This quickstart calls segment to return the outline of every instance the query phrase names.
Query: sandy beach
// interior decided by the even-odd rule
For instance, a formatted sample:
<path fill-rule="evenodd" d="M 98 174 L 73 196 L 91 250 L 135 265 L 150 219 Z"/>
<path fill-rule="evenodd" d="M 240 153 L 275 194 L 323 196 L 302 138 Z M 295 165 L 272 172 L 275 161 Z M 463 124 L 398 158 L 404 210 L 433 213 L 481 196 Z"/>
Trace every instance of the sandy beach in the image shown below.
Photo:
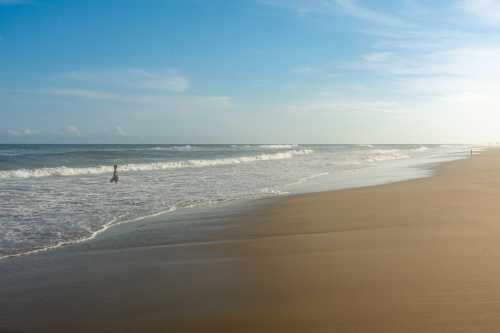
<path fill-rule="evenodd" d="M 300 195 L 261 201 L 244 209 L 207 212 L 202 214 L 182 214 L 165 223 L 163 219 L 118 226 L 89 242 L 29 256 L 8 259 L 0 262 L 0 332 L 498 332 L 500 326 L 500 149 L 490 149 L 470 158 L 441 165 L 432 177 L 372 187 Z M 200 223 L 205 223 L 204 229 L 188 241 L 179 242 L 171 236 L 174 230 L 187 230 Z"/>

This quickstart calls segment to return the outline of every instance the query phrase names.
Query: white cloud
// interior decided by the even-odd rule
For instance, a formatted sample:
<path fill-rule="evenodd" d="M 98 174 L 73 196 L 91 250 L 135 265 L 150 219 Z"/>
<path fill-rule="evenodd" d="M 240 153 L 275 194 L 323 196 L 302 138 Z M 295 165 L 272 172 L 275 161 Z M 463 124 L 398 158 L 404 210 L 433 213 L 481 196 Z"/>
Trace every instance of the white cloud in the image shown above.
<path fill-rule="evenodd" d="M 500 2 L 497 0 L 463 0 L 462 7 L 469 13 L 476 16 L 482 20 L 486 23 L 494 25 L 500 25 Z"/>
<path fill-rule="evenodd" d="M 110 70 L 98 72 L 88 71 L 75 71 L 64 74 L 63 78 L 73 81 L 88 82 L 111 89 L 126 89 L 146 91 L 152 91 L 176 93 L 186 92 L 189 88 L 189 79 L 172 71 L 164 71 L 152 72 L 141 69 L 120 69 L 118 70 Z"/>
<path fill-rule="evenodd" d="M 32 130 L 28 128 L 24 128 L 26 129 L 22 129 L 21 132 L 23 135 L 32 135 Z"/>
<path fill-rule="evenodd" d="M 127 134 L 124 129 L 120 126 L 116 125 L 118 126 L 115 126 L 114 130 L 114 134 L 117 136 L 127 136 Z"/>
<path fill-rule="evenodd" d="M 326 14 L 331 14 L 336 7 L 335 3 L 330 0 L 259 0 L 257 1 L 265 5 L 274 6 L 284 8 L 295 11 L 297 14 L 301 15 L 312 14 L 310 13 L 319 14 L 321 13 Z"/>
<path fill-rule="evenodd" d="M 428 54 L 418 54 L 410 57 L 402 55 L 392 57 L 388 59 L 378 59 L 374 61 L 373 57 L 363 56 L 361 62 L 349 64 L 345 67 L 352 70 L 367 71 L 396 78 L 399 85 L 412 87 L 412 92 L 431 92 L 435 95 L 442 91 L 473 90 L 484 90 L 485 86 L 499 85 L 500 69 L 497 64 L 500 57 L 500 47 L 493 45 L 484 45 L 480 47 L 475 45 L 463 45 L 463 46 L 441 50 L 430 50 Z"/>
<path fill-rule="evenodd" d="M 104 101 L 109 101 L 113 103 L 145 105 L 146 106 L 159 107 L 178 110 L 179 111 L 202 110 L 226 110 L 232 107 L 232 99 L 227 96 L 212 96 L 176 94 L 174 95 L 150 94 L 143 93 L 115 94 L 100 91 L 83 89 L 50 88 L 37 91 L 39 93 L 59 97 L 63 97 Z"/>
<path fill-rule="evenodd" d="M 388 52 L 373 52 L 371 53 L 370 53 L 363 55 L 363 59 L 366 61 L 371 62 L 383 62 L 388 60 L 389 59 L 391 54 Z"/>
<path fill-rule="evenodd" d="M 360 5 L 354 0 L 336 0 L 336 2 L 345 12 L 354 17 L 368 21 L 378 24 L 397 27 L 398 26 L 408 26 L 408 23 L 398 17 L 385 13 L 368 8 Z"/>
<path fill-rule="evenodd" d="M 500 101 L 498 94 L 500 90 L 500 83 L 498 79 L 500 72 L 497 63 L 500 56 L 500 47 L 491 46 L 478 49 L 471 47 L 465 47 L 432 54 L 428 59 L 429 63 L 422 63 L 423 75 L 403 81 L 402 87 L 410 94 L 426 95 L 450 102 L 455 102 L 463 107 L 475 110 L 478 106 L 477 101 L 491 105 L 498 105 Z"/>
<path fill-rule="evenodd" d="M 33 132 L 30 128 L 23 128 L 21 129 L 12 130 L 8 130 L 8 134 L 15 136 L 30 136 L 34 133 Z"/>
<path fill-rule="evenodd" d="M 44 89 L 39 91 L 39 93 L 56 96 L 69 97 L 74 97 L 90 99 L 107 100 L 120 98 L 117 95 L 104 92 L 96 91 L 97 90 L 79 89 L 53 88 L 50 88 L 48 89 Z"/>
<path fill-rule="evenodd" d="M 137 69 L 119 71 L 99 72 L 74 71 L 59 76 L 68 87 L 52 87 L 33 91 L 37 93 L 55 97 L 94 100 L 94 103 L 107 102 L 122 107 L 148 106 L 148 111 L 199 111 L 212 110 L 217 111 L 226 110 L 232 107 L 232 100 L 229 96 L 207 95 L 193 95 L 185 93 L 189 87 L 189 81 L 182 76 L 173 73 L 169 73 L 160 75 Z"/>
<path fill-rule="evenodd" d="M 280 7 L 292 10 L 301 15 L 305 15 L 310 14 L 332 16 L 342 13 L 347 14 L 355 18 L 373 23 L 387 26 L 398 27 L 409 26 L 409 24 L 402 19 L 396 16 L 369 8 L 361 5 L 356 0 L 260 0 L 259 2 L 263 4 Z"/>
<path fill-rule="evenodd" d="M 294 112 L 298 113 L 315 112 L 319 113 L 360 111 L 381 113 L 396 112 L 418 123 L 431 122 L 442 129 L 436 137 L 468 138 L 472 141 L 485 136 L 498 137 L 500 132 L 500 79 L 500 68 L 497 63 L 500 58 L 500 31 L 490 29 L 486 30 L 479 23 L 484 23 L 500 27 L 500 0 L 462 0 L 452 3 L 429 3 L 425 9 L 420 1 L 416 12 L 414 6 L 407 6 L 411 1 L 402 2 L 398 10 L 391 8 L 381 11 L 364 6 L 368 1 L 357 0 L 305 1 L 289 1 L 267 0 L 267 4 L 276 5 L 305 14 L 324 15 L 338 15 L 340 8 L 349 15 L 378 25 L 377 29 L 363 27 L 360 31 L 370 43 L 363 45 L 371 51 L 363 50 L 356 59 L 345 62 L 332 61 L 337 77 L 329 84 L 325 84 L 320 95 L 312 90 L 301 95 L 299 103 L 291 103 L 283 108 L 275 107 L 276 111 Z M 351 88 L 354 84 L 362 84 L 364 88 L 358 91 Z M 324 63 L 312 63 L 311 67 L 329 67 Z M 427 134 L 431 132 L 426 125 L 420 129 Z M 341 81 L 348 76 L 349 84 Z M 457 129 L 464 129 L 468 131 L 456 133 Z M 487 131 L 476 130 L 488 126 Z M 370 2 L 372 6 L 377 6 L 377 2 Z M 480 19 L 474 22 L 471 17 Z"/>
<path fill-rule="evenodd" d="M 80 136 L 81 134 L 81 132 L 79 128 L 75 125 L 66 125 L 64 129 L 64 134 L 68 136 Z"/>
<path fill-rule="evenodd" d="M 280 112 L 303 113 L 322 113 L 345 112 L 392 112 L 396 111 L 399 105 L 397 102 L 391 101 L 337 101 L 333 102 L 323 101 L 318 102 L 309 102 L 292 104 L 282 107 L 276 108 L 275 111 Z"/>
<path fill-rule="evenodd" d="M 346 69 L 360 72 L 352 75 L 358 75 L 370 77 L 377 77 L 383 80 L 383 87 L 379 90 L 384 98 L 392 98 L 401 102 L 406 110 L 417 111 L 418 114 L 432 114 L 432 119 L 440 119 L 442 128 L 454 128 L 449 124 L 457 122 L 462 127 L 466 127 L 466 123 L 474 123 L 476 128 L 480 128 L 482 124 L 500 124 L 500 98 L 498 94 L 500 90 L 500 69 L 497 64 L 500 57 L 500 47 L 488 40 L 477 39 L 473 41 L 465 39 L 453 46 L 430 48 L 427 53 L 417 52 L 411 48 L 401 50 L 394 54 L 388 59 L 373 62 L 372 57 L 364 57 L 356 64 L 350 64 Z M 500 130 L 500 126 L 490 126 L 489 132 L 482 133 L 476 132 L 466 135 L 480 137 L 488 135 L 497 135 Z M 377 86 L 371 86 L 371 90 L 378 90 Z"/>

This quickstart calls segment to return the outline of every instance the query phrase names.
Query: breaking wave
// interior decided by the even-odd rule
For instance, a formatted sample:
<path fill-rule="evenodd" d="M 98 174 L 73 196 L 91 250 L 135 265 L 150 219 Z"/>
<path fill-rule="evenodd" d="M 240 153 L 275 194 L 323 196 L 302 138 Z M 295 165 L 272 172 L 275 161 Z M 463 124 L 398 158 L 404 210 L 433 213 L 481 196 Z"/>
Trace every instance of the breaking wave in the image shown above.
<path fill-rule="evenodd" d="M 186 168 L 198 168 L 209 167 L 247 163 L 262 161 L 280 160 L 293 158 L 293 156 L 310 154 L 314 151 L 310 149 L 304 149 L 302 150 L 293 150 L 271 154 L 263 154 L 251 156 L 244 156 L 231 158 L 213 159 L 196 159 L 179 161 L 142 163 L 120 165 L 119 172 L 159 171 L 164 170 Z M 34 169 L 26 169 L 6 170 L 0 171 L 0 179 L 19 178 L 34 178 L 56 176 L 75 176 L 96 175 L 108 173 L 112 172 L 112 166 L 108 165 L 99 165 L 101 166 L 78 168 L 74 168 L 62 166 L 58 167 Z"/>
<path fill-rule="evenodd" d="M 294 144 L 271 144 L 267 145 L 260 145 L 259 148 L 266 149 L 291 149 L 296 148 L 300 145 Z"/>
<path fill-rule="evenodd" d="M 401 152 L 401 150 L 397 149 L 373 149 L 375 150 L 370 150 L 368 154 L 365 156 L 364 161 L 371 162 L 376 162 L 392 160 L 408 159 L 411 157 L 410 156 Z"/>
<path fill-rule="evenodd" d="M 178 151 L 180 152 L 185 151 L 189 151 L 193 150 L 193 147 L 190 145 L 184 145 L 182 146 L 159 146 L 142 149 L 138 149 L 141 150 L 160 151 Z"/>

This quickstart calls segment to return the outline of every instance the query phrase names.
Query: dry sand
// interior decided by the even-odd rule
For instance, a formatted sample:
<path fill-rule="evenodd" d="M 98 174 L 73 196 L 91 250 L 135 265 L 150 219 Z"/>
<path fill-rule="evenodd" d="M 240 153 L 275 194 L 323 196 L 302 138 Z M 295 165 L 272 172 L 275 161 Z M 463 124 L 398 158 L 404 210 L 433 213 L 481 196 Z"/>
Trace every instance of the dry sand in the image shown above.
<path fill-rule="evenodd" d="M 238 237 L 222 229 L 203 242 L 180 245 L 131 246 L 118 248 L 82 248 L 77 251 L 64 251 L 0 263 L 0 330 L 22 331 L 207 332 L 500 332 L 500 150 L 490 150 L 470 159 L 443 164 L 433 177 L 380 186 L 295 196 L 274 201 L 262 208 L 232 218 L 231 224 L 237 226 Z"/>
<path fill-rule="evenodd" d="M 363 332 L 500 332 L 500 151 L 492 150 L 470 159 L 443 165 L 434 177 L 381 186 L 292 197 L 258 213 L 259 226 L 256 233 L 269 236 L 244 246 L 244 251 L 255 258 L 250 262 L 256 279 L 251 287 L 266 295 L 279 290 L 280 299 L 265 299 L 280 315 L 273 324 L 285 331 L 298 331 Z"/>

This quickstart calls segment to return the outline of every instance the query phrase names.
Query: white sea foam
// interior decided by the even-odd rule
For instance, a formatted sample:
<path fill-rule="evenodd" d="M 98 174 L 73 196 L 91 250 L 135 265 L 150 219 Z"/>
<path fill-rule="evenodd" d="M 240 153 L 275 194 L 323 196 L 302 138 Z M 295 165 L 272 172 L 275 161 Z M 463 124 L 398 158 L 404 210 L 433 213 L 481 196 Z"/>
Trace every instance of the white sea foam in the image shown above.
<path fill-rule="evenodd" d="M 287 195 L 291 193 L 277 189 L 273 189 L 266 187 L 261 189 L 261 193 L 267 194 L 269 195 L 276 196 Z"/>
<path fill-rule="evenodd" d="M 288 184 L 286 185 L 288 186 L 292 186 L 301 184 L 316 178 L 328 175 L 330 173 L 328 172 L 323 172 L 321 173 L 315 174 L 307 176 L 304 177 L 299 179 L 298 181 Z"/>
<path fill-rule="evenodd" d="M 161 151 L 179 151 L 177 152 L 189 151 L 193 150 L 193 147 L 190 145 L 185 145 L 181 146 L 159 146 L 142 149 L 139 150 Z"/>
<path fill-rule="evenodd" d="M 270 154 L 262 154 L 251 156 L 244 156 L 231 158 L 211 159 L 202 159 L 184 160 L 165 162 L 143 163 L 137 163 L 121 165 L 119 171 L 124 172 L 159 171 L 164 170 L 186 168 L 199 168 L 248 163 L 260 161 L 266 161 L 288 159 L 298 155 L 305 155 L 314 152 L 310 149 L 305 149 L 301 150 L 293 150 Z M 26 169 L 6 170 L 0 171 L 0 179 L 19 178 L 34 178 L 56 176 L 75 176 L 98 175 L 112 172 L 112 166 L 100 165 L 100 166 L 80 168 L 73 168 L 62 166 L 58 167 L 34 169 Z"/>
<path fill-rule="evenodd" d="M 38 153 L 39 147 L 9 147 L 0 153 L 20 152 L 24 155 L 37 151 L 36 159 L 6 157 L 0 158 L 0 168 L 16 166 L 16 170 L 0 170 L 0 255 L 5 257 L 39 252 L 64 245 L 91 239 L 111 226 L 128 222 L 174 206 L 179 209 L 215 205 L 225 202 L 297 193 L 303 190 L 328 189 L 347 184 L 364 185 L 364 177 L 384 168 L 397 168 L 408 165 L 417 166 L 429 160 L 436 161 L 461 158 L 470 154 L 471 146 L 426 146 L 422 145 L 366 146 L 314 146 L 262 145 L 178 146 L 153 145 L 114 147 L 103 146 L 73 147 L 44 147 L 42 152 Z M 103 183 L 112 171 L 111 158 L 120 161 L 119 173 L 127 173 L 118 185 L 107 186 Z M 403 177 L 396 175 L 394 179 L 408 178 L 406 169 Z M 44 164 L 57 167 L 35 169 Z M 163 154 L 154 150 L 172 150 Z M 356 181 L 363 169 L 365 175 Z M 72 153 L 66 156 L 60 151 Z"/>
<path fill-rule="evenodd" d="M 421 147 L 415 149 L 415 151 L 420 152 L 427 151 L 429 148 L 425 146 L 421 146 Z"/>
<path fill-rule="evenodd" d="M 12 157 L 21 155 L 20 153 L 14 152 L 4 151 L 6 152 L 0 152 L 0 156 Z"/>
<path fill-rule="evenodd" d="M 408 159 L 411 157 L 408 154 L 402 153 L 400 149 L 374 149 L 369 151 L 368 151 L 367 155 L 364 157 L 364 161 L 369 162 L 377 162 L 393 160 Z"/>
<path fill-rule="evenodd" d="M 91 234 L 85 237 L 80 238 L 61 241 L 55 244 L 41 247 L 33 250 L 18 253 L 14 254 L 0 255 L 0 260 L 9 258 L 16 257 L 44 252 L 61 247 L 67 245 L 80 243 L 94 239 L 100 234 L 104 232 L 110 228 L 115 226 L 127 223 L 136 222 L 149 218 L 155 217 L 175 211 L 176 207 L 174 206 L 162 211 L 147 215 L 131 219 L 125 220 L 120 220 L 116 218 L 103 225 L 95 231 L 91 232 Z"/>
<path fill-rule="evenodd" d="M 300 145 L 294 144 L 271 144 L 267 145 L 260 145 L 259 148 L 266 149 L 292 149 L 297 147 Z"/>

